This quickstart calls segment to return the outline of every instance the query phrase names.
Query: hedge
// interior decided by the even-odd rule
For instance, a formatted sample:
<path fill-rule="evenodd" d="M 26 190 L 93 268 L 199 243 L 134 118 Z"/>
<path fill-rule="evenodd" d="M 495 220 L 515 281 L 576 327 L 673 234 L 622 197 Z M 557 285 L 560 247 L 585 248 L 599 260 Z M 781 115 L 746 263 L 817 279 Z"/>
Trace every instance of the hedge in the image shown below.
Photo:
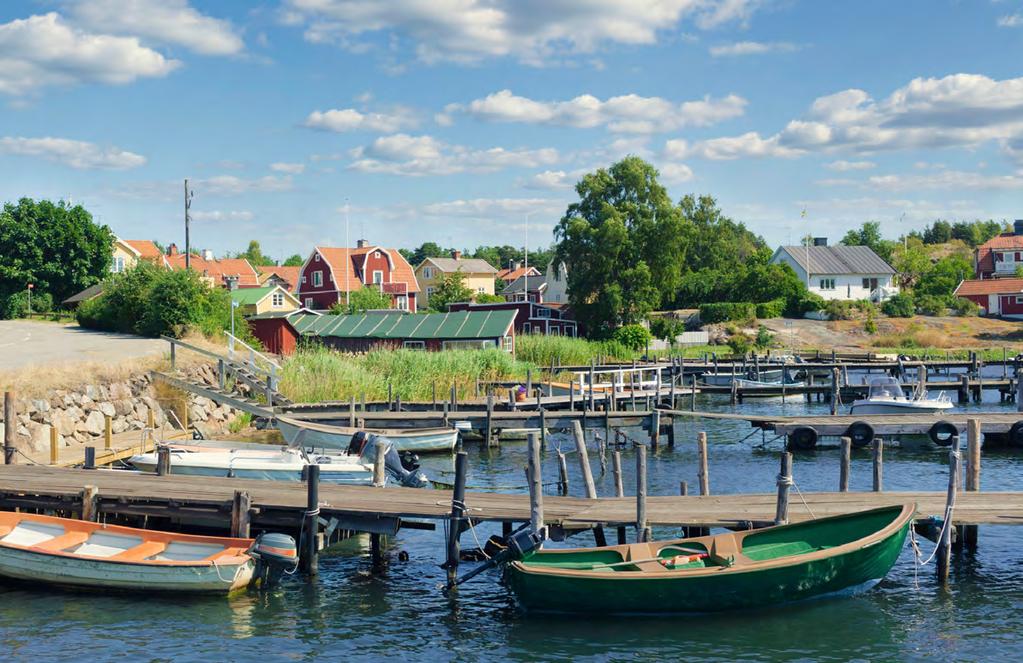
<path fill-rule="evenodd" d="M 739 321 L 752 320 L 756 317 L 757 309 L 755 304 L 748 302 L 722 302 L 701 304 L 699 308 L 701 323 L 708 324 L 731 321 Z"/>
<path fill-rule="evenodd" d="M 778 298 L 770 301 L 758 303 L 755 306 L 756 317 L 759 319 L 781 318 L 786 308 L 787 302 L 785 298 Z"/>

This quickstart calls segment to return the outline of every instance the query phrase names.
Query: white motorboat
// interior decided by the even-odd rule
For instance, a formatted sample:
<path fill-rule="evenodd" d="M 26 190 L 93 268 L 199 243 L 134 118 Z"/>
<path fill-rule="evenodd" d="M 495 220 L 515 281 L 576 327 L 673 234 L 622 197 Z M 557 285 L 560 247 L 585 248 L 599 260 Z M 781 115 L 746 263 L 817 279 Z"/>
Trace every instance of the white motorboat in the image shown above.
<path fill-rule="evenodd" d="M 772 369 L 761 369 L 759 373 L 759 380 L 751 380 L 750 377 L 756 377 L 754 371 L 743 372 L 715 373 L 704 373 L 700 379 L 705 385 L 714 386 L 729 386 L 735 381 L 776 382 L 780 383 L 783 378 L 784 373 L 784 369 Z"/>
<path fill-rule="evenodd" d="M 881 377 L 870 381 L 868 398 L 855 400 L 851 405 L 850 414 L 885 414 L 912 413 L 935 414 L 951 409 L 953 405 L 947 393 L 941 391 L 938 397 L 931 398 L 926 392 L 919 392 L 910 398 L 905 395 L 899 382 L 891 377 Z"/>
<path fill-rule="evenodd" d="M 304 420 L 298 417 L 286 416 L 276 416 L 275 420 L 282 435 L 289 444 L 296 444 L 300 431 L 305 431 L 302 438 L 303 445 L 327 449 L 346 449 L 353 435 L 363 430 L 368 433 L 385 436 L 392 443 L 397 451 L 409 451 L 419 453 L 435 451 L 451 451 L 456 447 L 459 432 L 453 428 L 441 427 L 414 429 L 362 429 Z"/>

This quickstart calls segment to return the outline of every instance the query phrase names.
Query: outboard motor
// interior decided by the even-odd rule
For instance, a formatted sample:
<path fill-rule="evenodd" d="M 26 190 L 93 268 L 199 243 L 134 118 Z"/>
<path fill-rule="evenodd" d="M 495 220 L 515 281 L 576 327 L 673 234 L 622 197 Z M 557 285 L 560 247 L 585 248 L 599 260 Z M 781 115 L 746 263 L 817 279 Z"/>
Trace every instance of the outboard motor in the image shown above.
<path fill-rule="evenodd" d="M 347 454 L 353 456 L 361 456 L 366 448 L 370 436 L 364 431 L 358 431 L 352 436 L 347 450 Z"/>
<path fill-rule="evenodd" d="M 288 535 L 277 533 L 264 533 L 258 537 L 248 552 L 256 561 L 256 567 L 252 583 L 256 588 L 267 589 L 277 585 L 283 572 L 293 573 L 298 565 L 298 559 L 297 546 L 294 538 Z"/>
<path fill-rule="evenodd" d="M 390 440 L 382 435 L 369 434 L 368 439 L 362 450 L 360 460 L 365 463 L 374 463 L 377 445 L 385 445 L 386 450 L 384 457 L 386 473 L 403 486 L 419 488 L 426 487 L 429 483 L 428 479 L 418 468 L 418 463 L 412 463 L 413 467 L 406 467 L 401 457 Z M 412 454 L 413 459 L 418 462 L 418 457 Z M 355 435 L 367 435 L 361 432 Z M 353 435 L 353 445 L 356 439 Z"/>
<path fill-rule="evenodd" d="M 419 456 L 410 450 L 404 450 L 399 453 L 401 465 L 406 470 L 411 472 L 420 469 Z"/>

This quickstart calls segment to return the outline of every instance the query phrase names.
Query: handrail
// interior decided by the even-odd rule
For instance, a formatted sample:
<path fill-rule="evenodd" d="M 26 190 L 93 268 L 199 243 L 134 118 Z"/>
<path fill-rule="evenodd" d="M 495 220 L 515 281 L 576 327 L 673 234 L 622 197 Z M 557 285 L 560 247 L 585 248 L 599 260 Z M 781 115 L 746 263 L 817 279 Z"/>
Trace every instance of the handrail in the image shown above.
<path fill-rule="evenodd" d="M 264 361 L 272 367 L 271 375 L 275 375 L 275 371 L 281 371 L 282 367 L 274 361 L 245 342 L 229 332 L 223 332 L 231 342 L 229 346 L 229 353 L 234 353 L 234 344 L 237 343 L 249 351 L 250 358 L 250 362 L 255 366 L 254 358 L 258 358 Z"/>
<path fill-rule="evenodd" d="M 213 359 L 231 362 L 239 361 L 230 355 L 225 356 L 209 350 L 202 348 L 181 340 L 166 336 L 161 336 L 160 339 L 166 341 L 172 345 L 172 360 L 173 358 L 173 346 L 179 346 L 202 355 L 209 357 Z M 267 370 L 262 368 L 253 362 L 244 362 L 248 365 L 256 372 L 276 380 L 276 372 Z M 278 365 L 274 364 L 275 367 L 279 369 Z M 251 352 L 255 353 L 254 348 Z"/>

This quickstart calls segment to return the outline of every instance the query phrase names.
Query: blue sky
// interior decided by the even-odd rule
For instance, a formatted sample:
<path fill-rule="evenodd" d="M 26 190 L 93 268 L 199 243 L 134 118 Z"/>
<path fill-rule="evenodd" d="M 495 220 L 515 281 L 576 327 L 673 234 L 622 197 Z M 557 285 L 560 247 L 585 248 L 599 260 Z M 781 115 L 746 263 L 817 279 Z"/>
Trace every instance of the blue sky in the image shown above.
<path fill-rule="evenodd" d="M 581 174 L 635 153 L 656 164 L 674 199 L 691 192 L 715 195 L 725 212 L 778 245 L 807 232 L 835 238 L 866 220 L 878 220 L 891 236 L 938 219 L 1023 218 L 1023 0 L 813 2 L 806 0 L 601 0 L 269 0 L 258 2 L 187 0 L 5 0 L 0 6 L 0 197 L 71 197 L 124 237 L 183 243 L 182 179 L 194 185 L 192 242 L 218 252 L 241 249 L 255 237 L 272 256 L 307 253 L 314 244 L 344 244 L 347 199 L 351 243 L 361 235 L 375 243 L 409 248 L 430 240 L 446 245 L 523 244 L 527 213 L 531 245 L 547 245 Z"/>

